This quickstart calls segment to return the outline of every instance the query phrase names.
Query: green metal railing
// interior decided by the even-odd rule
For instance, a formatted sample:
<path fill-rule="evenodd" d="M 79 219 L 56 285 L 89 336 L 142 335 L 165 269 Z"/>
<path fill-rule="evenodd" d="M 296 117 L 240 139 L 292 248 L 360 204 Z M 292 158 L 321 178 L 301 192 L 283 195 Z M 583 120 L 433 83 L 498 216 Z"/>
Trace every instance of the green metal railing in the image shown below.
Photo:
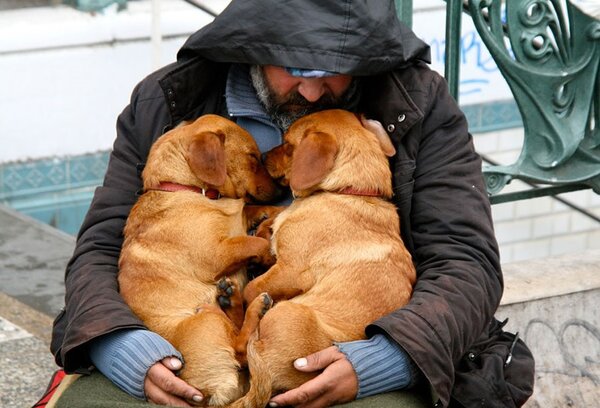
<path fill-rule="evenodd" d="M 458 100 L 461 22 L 463 11 L 471 16 L 478 32 L 512 91 L 522 117 L 525 135 L 521 153 L 516 163 L 506 166 L 493 163 L 483 169 L 492 204 L 550 195 L 590 188 L 600 194 L 600 21 L 585 14 L 569 2 L 553 0 L 446 0 L 445 76 L 453 96 Z M 407 25 L 413 22 L 405 17 L 412 14 L 412 0 L 395 0 L 399 16 Z M 533 188 L 511 193 L 501 193 L 502 189 L 514 179 L 521 180 Z"/>
<path fill-rule="evenodd" d="M 407 26 L 412 27 L 413 5 L 412 0 L 403 1 L 401 0 L 395 0 L 397 14 L 399 19 L 407 25 Z"/>
<path fill-rule="evenodd" d="M 444 66 L 445 69 L 444 74 L 450 88 L 450 92 L 458 103 L 459 98 L 460 58 L 460 47 L 463 5 L 462 1 L 448 0 L 446 7 L 445 51 Z M 408 26 L 412 28 L 413 4 L 413 0 L 395 0 L 396 8 L 399 19 Z"/>

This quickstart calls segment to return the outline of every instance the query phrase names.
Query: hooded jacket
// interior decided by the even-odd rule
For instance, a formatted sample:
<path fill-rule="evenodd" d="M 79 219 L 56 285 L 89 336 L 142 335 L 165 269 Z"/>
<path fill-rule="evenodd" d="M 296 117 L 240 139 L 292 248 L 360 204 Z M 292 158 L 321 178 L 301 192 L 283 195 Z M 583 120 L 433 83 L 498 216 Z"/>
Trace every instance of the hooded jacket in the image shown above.
<path fill-rule="evenodd" d="M 213 22 L 191 36 L 179 52 L 177 61 L 145 78 L 133 91 L 131 102 L 117 119 L 117 134 L 104 182 L 96 191 L 88 213 L 79 232 L 75 251 L 66 271 L 66 306 L 54 323 L 52 350 L 58 363 L 69 372 L 86 372 L 91 364 L 85 345 L 98 336 L 125 328 L 144 328 L 143 323 L 130 311 L 119 294 L 116 276 L 124 224 L 142 186 L 140 172 L 153 141 L 183 120 L 189 120 L 206 113 L 226 114 L 224 91 L 228 67 L 231 63 L 266 64 L 333 71 L 362 77 L 362 97 L 358 110 L 383 123 L 396 147 L 397 155 L 389 161 L 393 172 L 394 198 L 401 220 L 401 234 L 415 261 L 418 278 L 410 304 L 368 326 L 366 334 L 385 333 L 405 349 L 429 381 L 438 407 L 460 400 L 466 407 L 474 397 L 479 406 L 508 407 L 523 402 L 531 392 L 533 368 L 526 364 L 520 375 L 530 380 L 515 390 L 502 383 L 507 374 L 503 370 L 491 380 L 490 391 L 481 396 L 456 382 L 465 358 L 476 345 L 489 340 L 489 329 L 502 294 L 503 284 L 489 203 L 481 174 L 481 161 L 474 149 L 465 118 L 448 91 L 445 81 L 427 66 L 430 49 L 396 18 L 394 1 L 234 0 Z"/>

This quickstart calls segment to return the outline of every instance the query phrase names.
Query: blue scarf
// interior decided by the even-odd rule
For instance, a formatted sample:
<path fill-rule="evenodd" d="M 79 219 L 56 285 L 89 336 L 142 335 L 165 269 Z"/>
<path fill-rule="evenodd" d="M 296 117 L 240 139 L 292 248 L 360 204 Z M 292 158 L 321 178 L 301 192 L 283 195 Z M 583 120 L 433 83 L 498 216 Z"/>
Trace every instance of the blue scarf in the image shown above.
<path fill-rule="evenodd" d="M 248 66 L 239 64 L 233 64 L 228 73 L 226 88 L 226 100 L 229 116 L 240 126 L 246 130 L 254 137 L 261 152 L 265 152 L 282 143 L 282 131 L 271 120 L 257 96 L 251 81 Z"/>

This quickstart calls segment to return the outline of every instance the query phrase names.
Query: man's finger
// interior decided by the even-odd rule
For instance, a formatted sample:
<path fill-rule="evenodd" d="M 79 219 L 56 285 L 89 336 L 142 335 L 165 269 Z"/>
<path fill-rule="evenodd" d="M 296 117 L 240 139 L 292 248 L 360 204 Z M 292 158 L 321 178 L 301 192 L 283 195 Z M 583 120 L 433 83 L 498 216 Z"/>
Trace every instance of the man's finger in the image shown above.
<path fill-rule="evenodd" d="M 177 371 L 181 369 L 182 367 L 182 361 L 175 357 L 166 357 L 161 361 L 163 365 L 172 370 L 173 371 Z"/>
<path fill-rule="evenodd" d="M 161 363 L 156 363 L 148 371 L 145 383 L 145 387 L 150 384 L 150 388 L 153 385 L 165 393 L 181 399 L 195 403 L 199 403 L 202 401 L 203 397 L 201 393 L 193 387 L 175 375 L 168 367 Z M 167 361 L 169 367 L 173 367 L 173 361 Z M 145 389 L 146 395 L 150 397 L 150 391 Z"/>
<path fill-rule="evenodd" d="M 336 346 L 332 346 L 325 349 L 294 361 L 294 366 L 297 370 L 305 372 L 310 372 L 324 369 L 332 363 L 344 357 L 343 353 L 340 352 Z"/>
<path fill-rule="evenodd" d="M 313 379 L 303 384 L 297 388 L 288 391 L 282 394 L 277 395 L 270 400 L 269 406 L 273 407 L 296 406 L 308 403 L 318 398 L 323 394 L 328 391 L 327 382 L 322 376 L 318 376 Z"/>
<path fill-rule="evenodd" d="M 309 408 L 326 407 L 336 403 L 347 402 L 355 399 L 358 389 L 358 382 L 354 369 L 351 364 L 336 347 L 333 353 L 328 350 L 324 354 L 318 357 L 333 358 L 334 362 L 328 366 L 322 373 L 295 389 L 290 390 L 285 393 L 276 396 L 271 399 L 269 405 L 282 407 L 291 405 L 301 408 Z"/>
<path fill-rule="evenodd" d="M 145 393 L 147 398 L 150 403 L 161 405 L 167 405 L 177 407 L 193 407 L 184 400 L 175 396 L 169 394 L 162 389 L 146 377 L 144 384 Z"/>

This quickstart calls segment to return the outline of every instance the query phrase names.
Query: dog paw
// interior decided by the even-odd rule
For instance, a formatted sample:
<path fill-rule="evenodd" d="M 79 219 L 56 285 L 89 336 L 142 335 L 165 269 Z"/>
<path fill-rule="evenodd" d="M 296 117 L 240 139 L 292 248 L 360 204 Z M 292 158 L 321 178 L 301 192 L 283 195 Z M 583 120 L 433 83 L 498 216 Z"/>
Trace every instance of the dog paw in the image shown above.
<path fill-rule="evenodd" d="M 219 280 L 217 284 L 217 301 L 222 309 L 230 308 L 232 305 L 232 298 L 235 292 L 236 287 L 232 280 L 228 277 L 224 277 Z"/>
<path fill-rule="evenodd" d="M 260 226 L 266 223 L 264 222 L 269 219 L 269 215 L 267 213 L 263 213 L 253 220 L 252 221 L 249 227 L 248 231 L 248 235 L 256 235 L 257 231 L 258 231 Z"/>
<path fill-rule="evenodd" d="M 266 239 L 268 241 L 272 240 L 271 239 L 273 230 L 272 229 L 274 218 L 270 218 L 260 223 L 257 227 L 255 231 L 255 236 Z"/>
<path fill-rule="evenodd" d="M 266 313 L 266 312 L 272 308 L 274 302 L 270 295 L 267 293 L 263 293 L 261 296 L 262 303 L 262 307 L 259 312 L 259 317 L 263 317 Z"/>

